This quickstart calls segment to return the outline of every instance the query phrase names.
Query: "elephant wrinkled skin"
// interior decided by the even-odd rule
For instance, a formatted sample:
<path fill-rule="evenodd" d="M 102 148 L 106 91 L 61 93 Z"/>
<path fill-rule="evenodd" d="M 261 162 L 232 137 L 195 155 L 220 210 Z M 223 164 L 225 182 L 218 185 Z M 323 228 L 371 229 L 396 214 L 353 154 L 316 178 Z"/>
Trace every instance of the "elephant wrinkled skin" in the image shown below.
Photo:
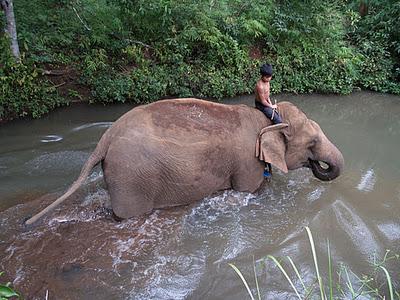
<path fill-rule="evenodd" d="M 95 165 L 102 161 L 104 176 L 110 195 L 113 211 L 119 218 L 127 218 L 151 212 L 153 209 L 187 204 L 201 199 L 217 191 L 231 188 L 238 191 L 255 192 L 264 180 L 263 173 L 265 162 L 269 162 L 284 172 L 302 167 L 310 167 L 314 175 L 321 180 L 331 180 L 340 175 L 344 165 L 343 156 L 324 134 L 317 123 L 307 118 L 301 110 L 289 102 L 280 103 L 278 108 L 284 123 L 274 125 L 257 109 L 243 105 L 225 105 L 197 99 L 171 99 L 137 107 L 126 113 L 111 126 L 104 134 L 83 168 L 79 177 L 63 196 L 59 198 L 44 210 L 27 221 L 27 225 L 32 223 L 66 199 L 83 183 Z M 320 161 L 328 165 L 328 168 L 322 168 Z"/>

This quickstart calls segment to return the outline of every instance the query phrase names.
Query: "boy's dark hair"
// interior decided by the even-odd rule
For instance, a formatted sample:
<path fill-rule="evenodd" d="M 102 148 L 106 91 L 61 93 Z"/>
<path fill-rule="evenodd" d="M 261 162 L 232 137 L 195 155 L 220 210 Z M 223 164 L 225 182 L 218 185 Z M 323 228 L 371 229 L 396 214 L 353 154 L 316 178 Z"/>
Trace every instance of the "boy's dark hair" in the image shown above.
<path fill-rule="evenodd" d="M 272 76 L 273 72 L 272 67 L 272 65 L 268 64 L 263 64 L 260 68 L 260 74 L 263 76 L 268 76 L 268 77 Z"/>

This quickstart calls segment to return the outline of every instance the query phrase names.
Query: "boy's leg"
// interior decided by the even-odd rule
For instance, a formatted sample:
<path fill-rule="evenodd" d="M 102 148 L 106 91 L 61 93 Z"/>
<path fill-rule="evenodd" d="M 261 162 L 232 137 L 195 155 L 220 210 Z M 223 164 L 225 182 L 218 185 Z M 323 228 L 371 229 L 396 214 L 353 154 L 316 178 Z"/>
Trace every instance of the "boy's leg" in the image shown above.
<path fill-rule="evenodd" d="M 262 109 L 262 111 L 267 117 L 268 118 L 274 123 L 272 124 L 277 124 L 282 123 L 282 121 L 278 112 L 275 109 L 275 113 L 274 110 L 272 108 L 264 106 Z"/>
<path fill-rule="evenodd" d="M 273 111 L 273 109 L 262 105 L 257 102 L 256 103 L 256 108 L 263 112 L 266 117 L 270 119 L 272 118 L 273 125 L 274 124 L 282 123 L 281 119 L 276 110 L 274 114 Z M 270 180 L 272 173 L 271 163 L 266 163 L 264 173 L 264 177 Z M 273 119 L 272 116 L 272 115 L 274 115 Z"/>
<path fill-rule="evenodd" d="M 272 174 L 272 168 L 270 163 L 265 163 L 264 174 L 263 172 L 264 177 L 268 179 L 271 178 Z"/>
<path fill-rule="evenodd" d="M 277 124 L 282 123 L 282 121 L 278 112 L 275 110 L 269 107 L 264 107 L 263 113 L 274 123 L 272 124 Z"/>
<path fill-rule="evenodd" d="M 273 111 L 270 107 L 264 106 L 262 108 L 262 112 L 264 113 L 267 118 L 271 120 Z"/>
<path fill-rule="evenodd" d="M 273 116 L 273 119 L 272 120 L 273 124 L 278 124 L 282 123 L 281 117 L 280 116 L 278 112 L 276 110 Z"/>

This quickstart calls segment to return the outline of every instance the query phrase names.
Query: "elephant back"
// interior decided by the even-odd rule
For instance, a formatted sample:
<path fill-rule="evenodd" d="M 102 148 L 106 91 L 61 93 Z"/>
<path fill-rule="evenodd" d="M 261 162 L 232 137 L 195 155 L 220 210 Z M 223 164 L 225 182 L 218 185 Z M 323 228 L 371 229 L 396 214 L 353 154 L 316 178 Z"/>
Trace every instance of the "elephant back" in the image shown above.
<path fill-rule="evenodd" d="M 175 137 L 178 135 L 190 136 L 191 135 L 198 137 L 203 136 L 217 135 L 222 137 L 230 135 L 231 132 L 236 130 L 241 127 L 241 120 L 239 111 L 236 106 L 227 105 L 196 99 L 189 98 L 187 99 L 180 99 L 164 100 L 156 102 L 145 107 L 144 111 L 148 117 L 148 121 L 150 121 L 155 132 L 167 136 Z"/>

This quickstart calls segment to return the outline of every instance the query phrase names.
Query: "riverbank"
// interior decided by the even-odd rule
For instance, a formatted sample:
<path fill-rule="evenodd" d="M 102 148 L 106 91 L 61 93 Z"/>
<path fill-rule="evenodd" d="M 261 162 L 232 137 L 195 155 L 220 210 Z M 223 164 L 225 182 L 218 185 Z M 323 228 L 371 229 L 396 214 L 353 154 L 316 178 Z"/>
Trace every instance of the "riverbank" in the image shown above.
<path fill-rule="evenodd" d="M 38 118 L 57 107 L 75 101 L 88 101 L 92 103 L 144 103 L 167 97 L 188 97 L 193 96 L 219 99 L 252 93 L 260 64 L 267 61 L 274 65 L 273 92 L 347 94 L 359 88 L 389 93 L 400 93 L 399 78 L 400 74 L 399 41 L 396 30 L 399 26 L 400 5 L 377 1 L 368 3 L 366 11 L 359 11 L 359 1 L 315 1 L 311 3 L 271 1 L 240 4 L 232 1 L 161 1 L 117 2 L 84 0 L 68 2 L 47 0 L 36 3 L 26 0 L 15 2 L 15 11 L 23 62 L 16 65 L 10 53 L 7 38 L 0 36 L 0 75 L 1 83 L 0 106 L 0 119 L 6 120 L 28 116 Z"/>

